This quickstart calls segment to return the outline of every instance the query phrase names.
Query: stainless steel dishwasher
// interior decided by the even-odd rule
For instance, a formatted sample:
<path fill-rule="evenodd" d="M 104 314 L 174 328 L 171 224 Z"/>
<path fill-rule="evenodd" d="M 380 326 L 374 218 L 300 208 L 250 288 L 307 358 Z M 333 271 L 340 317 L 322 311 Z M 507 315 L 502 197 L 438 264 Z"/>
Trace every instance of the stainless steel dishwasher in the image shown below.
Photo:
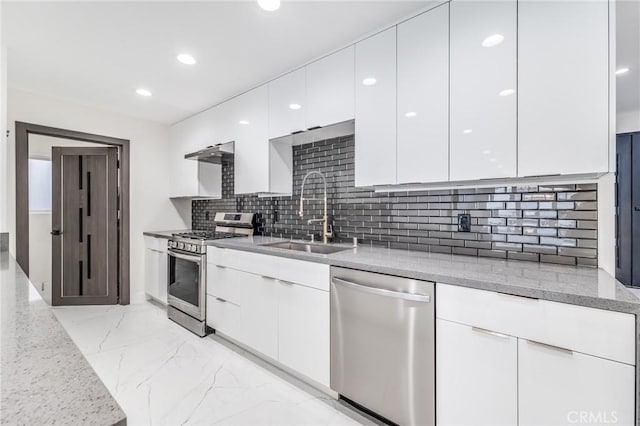
<path fill-rule="evenodd" d="M 434 283 L 336 267 L 331 267 L 331 388 L 347 401 L 400 425 L 435 425 L 435 336 Z"/>

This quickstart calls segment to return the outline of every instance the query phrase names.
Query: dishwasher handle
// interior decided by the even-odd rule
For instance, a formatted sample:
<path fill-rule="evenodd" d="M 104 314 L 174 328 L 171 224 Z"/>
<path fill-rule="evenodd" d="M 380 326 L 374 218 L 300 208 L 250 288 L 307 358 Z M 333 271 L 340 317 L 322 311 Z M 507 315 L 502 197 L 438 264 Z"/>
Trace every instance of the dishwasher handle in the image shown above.
<path fill-rule="evenodd" d="M 332 281 L 335 284 L 342 285 L 363 292 L 382 296 L 396 298 L 416 302 L 429 303 L 432 298 L 428 295 L 412 294 L 404 292 L 393 291 L 389 290 L 372 287 L 356 283 L 339 278 L 333 276 Z"/>

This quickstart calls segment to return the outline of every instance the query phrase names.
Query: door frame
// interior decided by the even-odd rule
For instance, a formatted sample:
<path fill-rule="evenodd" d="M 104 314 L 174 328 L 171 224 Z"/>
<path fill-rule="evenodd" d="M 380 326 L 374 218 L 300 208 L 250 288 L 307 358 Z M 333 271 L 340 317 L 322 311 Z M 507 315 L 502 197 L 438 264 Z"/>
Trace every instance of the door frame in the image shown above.
<path fill-rule="evenodd" d="M 118 303 L 124 305 L 130 304 L 130 159 L 130 140 L 117 138 L 17 121 L 16 121 L 15 126 L 16 196 L 16 260 L 27 276 L 29 272 L 29 178 L 28 170 L 29 150 L 29 135 L 32 134 L 114 146 L 118 148 L 119 158 L 119 166 L 118 173 L 120 192 L 118 207 L 121 213 L 120 218 L 119 244 Z"/>

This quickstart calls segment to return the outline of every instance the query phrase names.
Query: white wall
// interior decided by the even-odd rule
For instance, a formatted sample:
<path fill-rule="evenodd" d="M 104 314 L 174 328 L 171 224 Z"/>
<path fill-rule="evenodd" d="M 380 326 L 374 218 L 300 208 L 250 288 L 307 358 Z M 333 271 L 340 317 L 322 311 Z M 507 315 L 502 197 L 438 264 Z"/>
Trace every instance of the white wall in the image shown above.
<path fill-rule="evenodd" d="M 190 201 L 184 200 L 171 202 L 168 198 L 167 191 L 168 176 L 166 172 L 168 165 L 167 149 L 168 145 L 168 126 L 132 118 L 66 101 L 9 88 L 7 107 L 8 125 L 11 131 L 8 142 L 5 166 L 8 172 L 7 187 L 7 211 L 8 227 L 12 235 L 10 251 L 15 254 L 15 167 L 15 141 L 14 137 L 15 121 L 20 121 L 131 140 L 130 189 L 131 301 L 135 302 L 144 300 L 144 242 L 142 232 L 150 230 L 183 229 L 189 226 L 182 218 L 190 216 Z"/>
<path fill-rule="evenodd" d="M 7 173 L 6 166 L 6 147 L 7 139 L 5 138 L 6 130 L 6 105 L 7 97 L 6 60 L 7 56 L 2 37 L 2 1 L 0 1 L 0 232 L 6 232 L 9 230 L 6 217 L 7 205 L 7 201 L 6 197 L 7 191 Z"/>
<path fill-rule="evenodd" d="M 621 133 L 634 132 L 640 131 L 640 110 L 635 110 L 631 111 L 617 112 L 616 125 L 617 133 Z"/>

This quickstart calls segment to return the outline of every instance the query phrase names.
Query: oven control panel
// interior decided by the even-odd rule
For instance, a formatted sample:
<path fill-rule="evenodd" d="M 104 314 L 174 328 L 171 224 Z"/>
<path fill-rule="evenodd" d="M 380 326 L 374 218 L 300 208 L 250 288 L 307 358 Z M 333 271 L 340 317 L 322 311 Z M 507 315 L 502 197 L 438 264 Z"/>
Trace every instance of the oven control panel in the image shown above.
<path fill-rule="evenodd" d="M 206 253 L 206 247 L 200 244 L 193 244 L 185 242 L 169 240 L 168 243 L 168 248 L 192 253 L 196 253 L 200 254 L 202 253 Z"/>

